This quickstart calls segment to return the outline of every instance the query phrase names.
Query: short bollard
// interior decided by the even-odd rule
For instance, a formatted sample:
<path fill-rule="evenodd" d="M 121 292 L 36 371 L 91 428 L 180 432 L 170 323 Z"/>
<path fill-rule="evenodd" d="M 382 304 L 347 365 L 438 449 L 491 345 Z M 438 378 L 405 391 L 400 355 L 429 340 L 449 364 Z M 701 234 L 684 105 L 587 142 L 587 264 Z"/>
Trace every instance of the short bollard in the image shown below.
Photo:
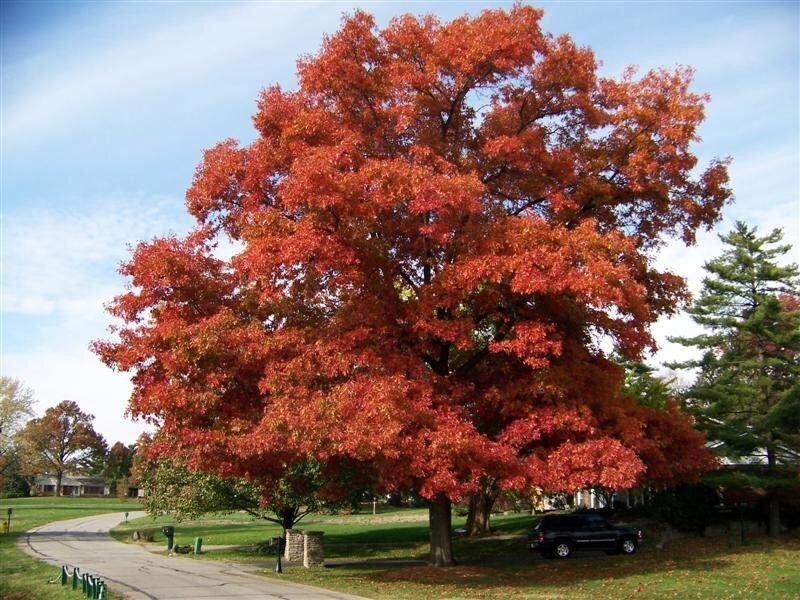
<path fill-rule="evenodd" d="M 82 585 L 82 592 L 85 596 L 86 595 L 88 584 L 88 574 L 83 573 L 82 578 L 81 577 Z"/>
<path fill-rule="evenodd" d="M 77 567 L 73 569 L 72 578 L 72 591 L 77 590 L 78 586 L 78 582 L 80 578 L 79 572 Z"/>
<path fill-rule="evenodd" d="M 60 581 L 62 586 L 66 586 L 68 581 L 68 570 L 66 565 L 63 565 L 62 568 L 61 572 Z"/>
<path fill-rule="evenodd" d="M 200 537 L 196 537 L 194 543 L 194 554 L 199 554 L 201 553 L 202 545 L 202 538 Z"/>

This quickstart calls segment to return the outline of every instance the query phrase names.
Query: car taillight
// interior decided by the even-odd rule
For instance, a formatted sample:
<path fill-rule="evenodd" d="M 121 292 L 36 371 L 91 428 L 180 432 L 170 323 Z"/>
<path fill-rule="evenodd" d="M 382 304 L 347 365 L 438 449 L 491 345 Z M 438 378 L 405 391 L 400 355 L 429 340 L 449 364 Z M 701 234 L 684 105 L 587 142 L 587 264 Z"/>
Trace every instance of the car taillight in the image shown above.
<path fill-rule="evenodd" d="M 543 532 L 539 532 L 538 537 L 538 541 L 541 542 L 539 543 L 544 542 L 545 536 Z"/>
<path fill-rule="evenodd" d="M 641 540 L 643 537 L 643 535 L 642 530 L 638 530 L 638 532 L 637 534 L 639 539 Z"/>

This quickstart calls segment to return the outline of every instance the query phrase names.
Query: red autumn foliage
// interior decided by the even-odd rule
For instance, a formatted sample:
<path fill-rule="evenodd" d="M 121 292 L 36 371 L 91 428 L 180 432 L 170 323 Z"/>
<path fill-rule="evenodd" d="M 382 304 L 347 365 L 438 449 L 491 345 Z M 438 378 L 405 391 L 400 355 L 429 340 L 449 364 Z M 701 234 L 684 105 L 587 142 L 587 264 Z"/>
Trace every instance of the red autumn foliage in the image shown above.
<path fill-rule="evenodd" d="M 401 16 L 378 32 L 370 15 L 354 12 L 316 54 L 298 61 L 299 89 L 265 88 L 253 121 L 259 136 L 245 148 L 229 139 L 206 151 L 187 195 L 187 208 L 197 220 L 197 230 L 185 239 L 166 238 L 140 244 L 123 270 L 132 287 L 112 303 L 109 312 L 123 320 L 118 341 L 97 342 L 96 350 L 109 365 L 134 374 L 130 410 L 161 425 L 160 452 L 188 451 L 192 466 L 263 481 L 279 477 L 289 464 L 311 457 L 334 464 L 341 458 L 365 466 L 380 489 L 418 488 L 424 496 L 462 497 L 488 472 L 509 486 L 538 485 L 557 490 L 589 485 L 626 486 L 645 476 L 645 465 L 661 480 L 699 467 L 697 456 L 682 464 L 678 446 L 702 453 L 702 441 L 674 410 L 656 415 L 619 397 L 620 368 L 605 358 L 602 338 L 622 356 L 634 358 L 653 345 L 649 325 L 687 300 L 683 279 L 653 267 L 653 252 L 671 235 L 691 243 L 698 228 L 712 226 L 728 197 L 726 161 L 716 161 L 694 178 L 697 160 L 692 151 L 707 98 L 690 91 L 691 69 L 655 70 L 639 76 L 631 69 L 617 79 L 598 77 L 594 55 L 565 36 L 551 37 L 540 30 L 541 11 L 522 5 L 443 23 L 432 17 Z M 214 258 L 214 243 L 227 235 L 239 244 L 240 252 L 228 261 Z"/>

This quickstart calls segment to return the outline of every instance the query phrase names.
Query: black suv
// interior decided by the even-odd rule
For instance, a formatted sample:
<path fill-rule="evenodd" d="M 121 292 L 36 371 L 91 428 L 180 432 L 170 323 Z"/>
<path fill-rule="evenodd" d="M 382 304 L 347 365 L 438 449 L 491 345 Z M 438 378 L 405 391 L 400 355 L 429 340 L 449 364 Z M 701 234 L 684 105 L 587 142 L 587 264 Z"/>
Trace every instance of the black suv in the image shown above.
<path fill-rule="evenodd" d="M 545 557 L 568 558 L 574 551 L 583 549 L 604 550 L 609 554 L 613 553 L 634 554 L 642 540 L 642 533 L 640 529 L 610 525 L 602 515 L 594 514 L 574 514 L 570 515 L 545 515 L 536 527 L 528 531 L 528 549 L 537 550 Z"/>

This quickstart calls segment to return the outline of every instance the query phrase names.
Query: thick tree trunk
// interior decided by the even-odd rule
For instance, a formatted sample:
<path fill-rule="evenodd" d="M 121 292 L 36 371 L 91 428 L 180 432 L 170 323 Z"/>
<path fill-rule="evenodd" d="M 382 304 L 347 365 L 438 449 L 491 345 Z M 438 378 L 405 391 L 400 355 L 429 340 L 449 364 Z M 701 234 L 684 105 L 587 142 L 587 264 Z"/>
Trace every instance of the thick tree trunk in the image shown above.
<path fill-rule="evenodd" d="M 465 527 L 467 535 L 471 535 L 475 528 L 475 524 L 478 500 L 478 496 L 477 492 L 476 492 L 469 495 L 468 505 L 468 509 Z"/>
<path fill-rule="evenodd" d="M 772 537 L 778 537 L 780 534 L 780 500 L 777 495 L 777 490 L 774 488 L 769 490 L 769 535 Z M 774 474 L 774 469 L 776 465 L 776 459 L 774 449 L 768 446 L 767 451 L 768 466 L 770 471 Z M 768 434 L 768 443 L 772 444 L 772 433 Z"/>
<path fill-rule="evenodd" d="M 56 476 L 56 486 L 54 495 L 56 496 L 60 496 L 62 492 L 62 480 L 63 474 L 62 472 L 58 472 Z"/>
<path fill-rule="evenodd" d="M 490 526 L 491 512 L 499 494 L 499 489 L 492 483 L 472 494 L 470 497 L 466 527 L 467 535 L 474 537 L 484 536 L 490 534 Z"/>
<path fill-rule="evenodd" d="M 780 527 L 780 501 L 776 494 L 775 490 L 772 490 L 770 499 L 769 500 L 769 535 L 773 537 L 777 537 L 781 534 Z"/>
<path fill-rule="evenodd" d="M 280 518 L 285 538 L 285 531 L 293 528 L 296 521 L 298 511 L 298 507 L 294 506 L 283 506 L 278 513 Z"/>
<path fill-rule="evenodd" d="M 451 501 L 445 495 L 440 493 L 431 500 L 429 510 L 430 540 L 430 565 L 439 567 L 444 566 L 452 566 L 456 563 L 453 558 L 452 541 L 452 510 Z"/>

